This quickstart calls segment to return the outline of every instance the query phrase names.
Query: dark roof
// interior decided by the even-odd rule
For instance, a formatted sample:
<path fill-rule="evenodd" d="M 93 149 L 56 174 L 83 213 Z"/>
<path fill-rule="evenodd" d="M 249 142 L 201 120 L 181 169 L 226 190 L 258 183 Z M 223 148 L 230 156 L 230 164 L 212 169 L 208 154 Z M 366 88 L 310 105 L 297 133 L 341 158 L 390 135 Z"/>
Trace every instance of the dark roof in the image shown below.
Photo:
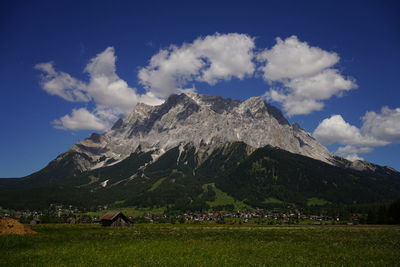
<path fill-rule="evenodd" d="M 120 216 L 125 220 L 132 223 L 134 222 L 131 220 L 121 212 L 112 213 L 114 212 L 111 213 L 108 213 L 103 216 L 98 220 L 103 221 L 111 221 L 115 219 L 116 217 Z"/>
<path fill-rule="evenodd" d="M 120 212 L 116 212 L 118 213 L 108 213 L 101 217 L 100 220 L 112 220 L 120 214 L 123 214 Z"/>

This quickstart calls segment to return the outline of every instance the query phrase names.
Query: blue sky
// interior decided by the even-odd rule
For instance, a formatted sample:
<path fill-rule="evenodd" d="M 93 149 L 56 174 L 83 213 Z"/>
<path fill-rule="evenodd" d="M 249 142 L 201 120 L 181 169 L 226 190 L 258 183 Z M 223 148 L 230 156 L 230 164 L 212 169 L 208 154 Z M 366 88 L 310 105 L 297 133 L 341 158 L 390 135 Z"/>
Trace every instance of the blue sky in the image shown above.
<path fill-rule="evenodd" d="M 137 97 L 151 91 L 161 98 L 172 90 L 160 91 L 153 82 L 160 77 L 137 78 L 140 71 L 164 77 L 175 73 L 160 73 L 156 71 L 178 52 L 206 53 L 202 49 L 237 38 L 238 49 L 251 50 L 253 69 L 228 69 L 226 75 L 212 71 L 210 65 L 196 70 L 198 74 L 183 77 L 184 82 L 172 84 L 184 88 L 195 87 L 198 92 L 240 99 L 262 95 L 289 114 L 291 122 L 298 122 L 308 131 L 315 134 L 333 152 L 352 157 L 356 155 L 372 162 L 400 169 L 399 151 L 400 133 L 400 92 L 399 88 L 400 34 L 399 4 L 395 1 L 200 1 L 150 1 L 139 3 L 127 1 L 1 1 L 0 8 L 0 59 L 0 114 L 1 118 L 0 143 L 0 177 L 20 177 L 41 169 L 59 154 L 65 151 L 74 143 L 88 136 L 94 130 L 72 130 L 73 109 L 83 111 L 78 114 L 94 120 L 91 128 L 99 130 L 117 116 L 123 116 L 129 102 L 111 103 L 108 98 L 99 96 L 102 92 L 90 91 L 104 62 L 117 69 L 109 78 L 120 85 L 116 91 L 129 94 L 134 91 Z M 338 79 L 338 86 L 327 91 L 323 99 L 315 99 L 322 105 L 315 109 L 303 105 L 298 101 L 313 100 L 316 94 L 310 94 L 309 80 L 318 77 L 329 80 L 328 74 Z M 46 83 L 67 73 L 74 84 L 74 103 L 44 89 Z M 168 56 L 151 67 L 148 61 L 155 55 L 159 55 L 162 49 Z M 226 61 L 215 56 L 207 58 L 203 63 L 216 62 L 227 68 Z M 277 72 L 288 67 L 294 72 L 280 78 Z M 314 67 L 323 62 L 320 68 L 299 74 L 295 71 Z M 312 59 L 307 64 L 295 62 L 298 56 Z M 81 86 L 83 93 L 90 92 L 88 96 L 75 97 Z M 289 111 L 297 105 L 307 114 L 299 114 L 299 109 Z M 66 88 L 52 88 L 60 94 Z M 294 58 L 284 58 L 293 51 Z M 280 95 L 272 95 L 270 90 L 276 90 Z M 69 120 L 59 120 L 68 115 Z M 86 67 L 92 62 L 91 71 Z M 239 47 L 242 41 L 245 47 Z M 175 51 L 170 45 L 176 45 Z"/>

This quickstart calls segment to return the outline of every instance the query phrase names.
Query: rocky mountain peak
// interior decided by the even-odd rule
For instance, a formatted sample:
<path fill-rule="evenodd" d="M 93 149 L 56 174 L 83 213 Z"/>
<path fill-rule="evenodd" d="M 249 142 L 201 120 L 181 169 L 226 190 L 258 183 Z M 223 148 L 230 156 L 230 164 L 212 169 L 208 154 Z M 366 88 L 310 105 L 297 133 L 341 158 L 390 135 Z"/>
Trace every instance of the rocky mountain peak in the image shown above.
<path fill-rule="evenodd" d="M 350 168 L 361 171 L 375 171 L 377 167 L 377 165 L 371 163 L 366 161 L 360 160 L 356 160 L 352 162 L 351 161 Z"/>
<path fill-rule="evenodd" d="M 148 105 L 144 103 L 138 103 L 135 108 L 136 111 L 138 112 L 142 112 L 146 113 L 150 112 L 153 108 L 153 106 Z"/>
<path fill-rule="evenodd" d="M 226 98 L 188 92 L 177 95 L 171 95 L 163 104 L 156 106 L 151 106 L 141 103 L 137 105 L 133 111 L 124 118 L 117 121 L 111 130 L 99 136 L 94 136 L 74 145 L 71 150 L 76 152 L 83 153 L 97 163 L 93 168 L 105 166 L 106 162 L 114 162 L 122 160 L 127 157 L 134 151 L 139 148 L 143 151 L 155 151 L 159 154 L 182 144 L 192 144 L 195 148 L 210 151 L 217 147 L 230 142 L 243 142 L 252 147 L 257 148 L 270 145 L 295 153 L 303 155 L 329 163 L 333 162 L 331 155 L 325 147 L 320 144 L 298 125 L 290 125 L 279 109 L 268 103 L 261 97 L 252 97 L 244 101 L 234 100 Z"/>

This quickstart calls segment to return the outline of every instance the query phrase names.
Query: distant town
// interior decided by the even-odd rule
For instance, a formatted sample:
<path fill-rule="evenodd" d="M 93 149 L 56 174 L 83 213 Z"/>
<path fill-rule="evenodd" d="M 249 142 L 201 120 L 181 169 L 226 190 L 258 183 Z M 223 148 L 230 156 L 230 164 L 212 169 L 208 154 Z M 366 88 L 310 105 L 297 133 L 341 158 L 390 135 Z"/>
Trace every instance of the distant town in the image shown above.
<path fill-rule="evenodd" d="M 370 214 L 347 213 L 344 215 L 331 216 L 318 214 L 308 214 L 300 210 L 296 209 L 284 211 L 259 209 L 251 211 L 215 211 L 171 213 L 148 213 L 144 212 L 140 215 L 132 216 L 127 212 L 124 214 L 135 223 L 190 223 L 194 224 L 205 223 L 230 224 L 243 224 L 247 223 L 269 225 L 298 224 L 323 225 L 332 224 L 347 224 L 351 225 L 355 224 L 380 223 L 376 221 L 371 221 Z M 117 213 L 118 209 L 110 209 L 106 206 L 99 206 L 95 209 L 91 211 L 68 205 L 51 204 L 47 210 L 25 210 L 17 211 L 7 210 L 0 208 L 0 218 L 13 218 L 18 220 L 23 223 L 29 224 L 52 223 L 85 224 L 98 223 L 101 216 L 113 210 Z"/>

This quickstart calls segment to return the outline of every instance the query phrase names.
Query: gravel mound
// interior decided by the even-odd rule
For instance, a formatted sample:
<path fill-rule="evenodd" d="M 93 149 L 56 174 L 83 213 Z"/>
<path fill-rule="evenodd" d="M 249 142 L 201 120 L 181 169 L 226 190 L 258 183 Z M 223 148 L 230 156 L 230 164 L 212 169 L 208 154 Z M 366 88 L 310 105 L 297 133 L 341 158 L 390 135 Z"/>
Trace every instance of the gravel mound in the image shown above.
<path fill-rule="evenodd" d="M 5 219 L 0 219 L 0 235 L 4 235 L 15 234 L 19 235 L 32 234 L 36 234 L 36 232 L 32 230 L 28 227 L 22 224 L 16 220 L 9 218 L 3 218 Z"/>

